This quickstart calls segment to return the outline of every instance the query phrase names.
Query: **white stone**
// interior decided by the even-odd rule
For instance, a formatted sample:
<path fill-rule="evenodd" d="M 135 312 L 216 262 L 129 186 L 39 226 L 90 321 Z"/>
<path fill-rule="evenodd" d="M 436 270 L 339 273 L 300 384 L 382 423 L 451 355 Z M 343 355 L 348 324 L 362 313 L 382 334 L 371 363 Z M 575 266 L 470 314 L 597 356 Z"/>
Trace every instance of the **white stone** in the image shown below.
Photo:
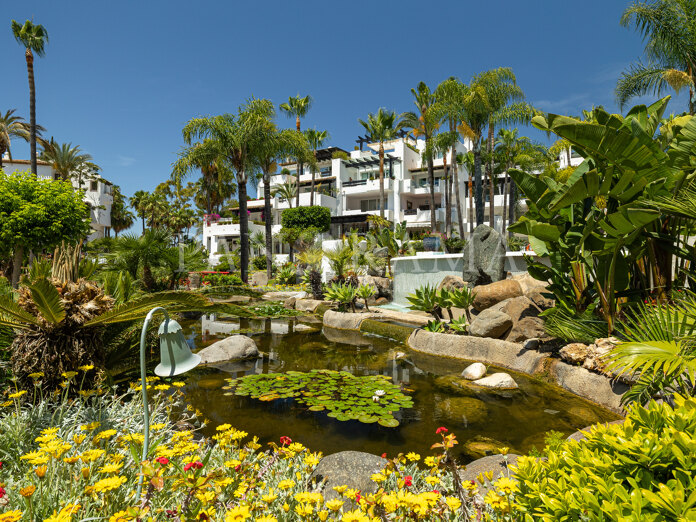
<path fill-rule="evenodd" d="M 469 380 L 477 380 L 482 378 L 486 374 L 487 370 L 486 366 L 479 362 L 477 362 L 472 364 L 465 368 L 461 374 L 461 378 L 462 377 Z"/>
<path fill-rule="evenodd" d="M 473 384 L 484 387 L 500 389 L 517 389 L 518 385 L 510 375 L 506 373 L 500 372 L 499 373 L 495 373 L 487 377 L 474 381 Z"/>
<path fill-rule="evenodd" d="M 259 352 L 254 340 L 249 337 L 242 335 L 233 335 L 214 343 L 198 352 L 202 364 L 211 364 L 240 359 L 245 359 L 259 356 Z"/>

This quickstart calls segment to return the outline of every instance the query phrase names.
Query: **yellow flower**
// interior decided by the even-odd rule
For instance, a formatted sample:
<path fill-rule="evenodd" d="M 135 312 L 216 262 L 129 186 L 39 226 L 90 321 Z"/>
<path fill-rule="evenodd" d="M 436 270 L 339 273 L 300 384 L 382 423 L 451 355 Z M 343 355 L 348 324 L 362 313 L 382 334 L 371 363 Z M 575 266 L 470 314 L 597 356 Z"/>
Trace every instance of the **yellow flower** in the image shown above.
<path fill-rule="evenodd" d="M 110 463 L 101 467 L 99 470 L 100 473 L 108 474 L 111 473 L 118 473 L 123 466 L 123 464 L 119 463 Z"/>
<path fill-rule="evenodd" d="M 39 451 L 34 451 L 21 456 L 20 459 L 23 460 L 27 460 L 30 464 L 35 465 L 39 465 L 46 464 L 49 460 L 49 458 L 43 450 L 37 450 Z"/>
<path fill-rule="evenodd" d="M 277 494 L 274 493 L 273 489 L 270 489 L 269 492 L 261 497 L 262 501 L 267 504 L 271 504 L 273 501 L 277 499 Z"/>
<path fill-rule="evenodd" d="M 238 506 L 233 508 L 225 514 L 225 522 L 234 522 L 247 520 L 251 516 L 249 510 L 249 506 Z"/>
<path fill-rule="evenodd" d="M 60 375 L 63 375 L 61 376 L 67 379 L 71 379 L 77 375 L 77 372 L 73 371 L 68 371 L 70 372 L 64 372 Z"/>
<path fill-rule="evenodd" d="M 278 483 L 278 487 L 283 490 L 289 489 L 295 486 L 295 481 L 290 479 L 285 479 L 287 480 L 283 480 Z"/>
<path fill-rule="evenodd" d="M 507 477 L 502 477 L 493 484 L 496 488 L 507 495 L 517 491 L 517 482 Z"/>
<path fill-rule="evenodd" d="M 272 515 L 266 515 L 255 519 L 258 522 L 278 522 L 276 517 Z"/>
<path fill-rule="evenodd" d="M 177 381 L 172 383 L 172 386 L 179 388 L 183 387 L 187 384 L 184 382 Z"/>
<path fill-rule="evenodd" d="M 427 476 L 425 479 L 426 482 L 431 486 L 432 486 L 436 485 L 440 483 L 440 479 L 438 477 L 432 476 Z"/>
<path fill-rule="evenodd" d="M 165 391 L 170 389 L 171 387 L 170 385 L 166 384 L 160 384 L 155 386 L 155 390 L 161 391 Z"/>
<path fill-rule="evenodd" d="M 329 513 L 328 511 L 324 510 L 321 511 L 316 514 L 321 522 L 325 522 L 327 520 Z"/>
<path fill-rule="evenodd" d="M 0 514 L 0 522 L 15 522 L 19 521 L 22 517 L 23 513 L 21 510 L 14 510 L 12 511 L 8 511 Z"/>
<path fill-rule="evenodd" d="M 241 465 L 241 461 L 240 461 L 236 459 L 231 459 L 233 460 L 226 461 L 224 462 L 224 466 L 228 468 L 233 469 L 240 465 Z"/>
<path fill-rule="evenodd" d="M 500 454 L 505 455 L 507 455 L 509 452 L 509 447 L 501 447 L 503 448 L 499 448 Z"/>
<path fill-rule="evenodd" d="M 114 476 L 98 480 L 91 488 L 91 492 L 97 493 L 110 491 L 117 489 L 127 481 L 126 477 L 120 476 Z"/>
<path fill-rule="evenodd" d="M 136 518 L 131 514 L 130 514 L 128 510 L 124 510 L 118 512 L 109 517 L 109 522 L 128 522 L 133 520 Z"/>
<path fill-rule="evenodd" d="M 101 424 L 100 422 L 96 421 L 79 427 L 83 431 L 92 431 L 98 428 Z"/>
<path fill-rule="evenodd" d="M 436 461 L 435 457 L 431 456 L 427 457 L 424 460 L 425 465 L 429 467 L 433 467 L 436 465 Z"/>
<path fill-rule="evenodd" d="M 109 430 L 105 430 L 100 432 L 93 438 L 93 442 L 96 443 L 103 439 L 108 439 L 112 437 L 117 434 L 116 430 L 111 429 Z"/>
<path fill-rule="evenodd" d="M 343 501 L 336 499 L 332 499 L 334 500 L 330 500 L 325 503 L 325 507 L 326 507 L 332 511 L 336 512 L 336 511 L 340 510 L 344 503 Z"/>
<path fill-rule="evenodd" d="M 59 513 L 54 510 L 53 515 L 52 515 L 45 519 L 44 518 L 44 522 L 70 522 L 74 514 L 81 509 L 81 505 L 76 503 L 74 504 L 68 504 L 62 508 Z"/>
<path fill-rule="evenodd" d="M 80 444 L 86 439 L 86 435 L 82 434 L 78 434 L 80 435 L 73 435 L 73 437 L 72 438 L 74 443 L 79 445 Z"/>
<path fill-rule="evenodd" d="M 152 424 L 150 427 L 151 430 L 156 431 L 166 428 L 166 424 L 162 423 L 155 423 L 157 424 Z"/>
<path fill-rule="evenodd" d="M 34 372 L 27 375 L 31 378 L 35 380 L 45 376 L 44 372 Z"/>
<path fill-rule="evenodd" d="M 43 479 L 45 476 L 47 472 L 47 466 L 43 465 L 35 468 L 34 471 L 37 477 L 41 479 Z"/>
<path fill-rule="evenodd" d="M 305 456 L 303 460 L 304 464 L 309 467 L 313 467 L 317 465 L 318 464 L 320 459 L 317 455 L 312 453 Z"/>
<path fill-rule="evenodd" d="M 458 498 L 454 497 L 445 497 L 445 502 L 450 510 L 454 512 L 458 510 L 461 506 L 461 502 Z"/>
<path fill-rule="evenodd" d="M 79 457 L 85 462 L 93 462 L 100 458 L 100 457 L 104 455 L 105 451 L 101 449 L 93 449 L 83 452 Z"/>
<path fill-rule="evenodd" d="M 381 473 L 376 473 L 371 476 L 371 480 L 377 483 L 378 483 L 382 482 L 386 480 L 386 476 L 383 473 L 379 472 Z"/>
<path fill-rule="evenodd" d="M 6 401 L 1 404 L 4 407 L 10 406 L 14 404 L 14 402 L 12 401 Z"/>
<path fill-rule="evenodd" d="M 406 454 L 406 457 L 409 461 L 414 462 L 415 462 L 421 459 L 420 455 L 414 452 L 410 452 Z"/>
<path fill-rule="evenodd" d="M 226 423 L 218 426 L 216 428 L 217 431 L 227 431 L 233 428 L 232 427 L 230 424 Z"/>
<path fill-rule="evenodd" d="M 84 372 L 94 369 L 94 365 L 83 365 L 78 367 L 78 370 L 80 370 Z"/>
<path fill-rule="evenodd" d="M 302 492 L 294 495 L 294 498 L 297 502 L 302 503 L 319 504 L 323 502 L 323 497 L 321 493 L 317 492 Z"/>
<path fill-rule="evenodd" d="M 342 522 L 370 522 L 370 518 L 358 509 L 350 512 L 344 513 L 341 519 Z"/>
<path fill-rule="evenodd" d="M 333 489 L 340 494 L 342 494 L 346 491 L 347 487 L 346 485 L 341 485 L 343 486 L 334 486 Z"/>
<path fill-rule="evenodd" d="M 20 495 L 26 498 L 27 498 L 31 497 L 34 493 L 36 489 L 36 485 L 29 485 L 19 490 Z"/>
<path fill-rule="evenodd" d="M 357 489 L 347 489 L 345 492 L 345 496 L 350 499 L 352 500 L 356 498 L 356 497 L 359 492 Z"/>
<path fill-rule="evenodd" d="M 287 513 L 290 509 L 290 507 L 288 503 L 287 502 L 283 504 L 282 508 L 285 513 Z"/>
<path fill-rule="evenodd" d="M 305 449 L 305 448 L 301 443 L 293 442 L 287 448 L 290 452 L 298 453 Z"/>
<path fill-rule="evenodd" d="M 312 505 L 308 504 L 298 504 L 295 508 L 295 512 L 301 517 L 306 517 L 312 514 L 313 510 L 313 509 Z"/>
<path fill-rule="evenodd" d="M 67 457 L 63 458 L 63 460 L 65 463 L 72 464 L 78 461 L 79 459 L 79 457 L 75 456 L 70 456 L 72 457 Z"/>
<path fill-rule="evenodd" d="M 15 393 L 9 395 L 9 398 L 12 399 L 18 398 L 26 394 L 27 393 L 26 390 L 22 390 Z"/>

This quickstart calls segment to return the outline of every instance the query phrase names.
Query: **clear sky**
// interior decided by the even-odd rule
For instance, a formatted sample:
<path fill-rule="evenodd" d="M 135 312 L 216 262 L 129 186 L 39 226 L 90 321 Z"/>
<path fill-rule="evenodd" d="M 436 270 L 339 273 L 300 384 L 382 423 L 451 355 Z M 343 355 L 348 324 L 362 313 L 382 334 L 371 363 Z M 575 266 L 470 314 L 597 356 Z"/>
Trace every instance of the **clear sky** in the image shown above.
<path fill-rule="evenodd" d="M 13 39 L 9 21 L 32 19 L 46 27 L 50 38 L 45 57 L 36 59 L 37 119 L 57 141 L 78 144 L 103 168 L 103 176 L 120 185 L 127 196 L 140 189 L 150 190 L 168 177 L 182 143 L 181 128 L 190 117 L 232 112 L 250 95 L 269 98 L 278 105 L 297 93 L 311 95 L 315 102 L 303 126 L 329 130 L 331 144 L 351 151 L 362 129 L 357 120 L 382 107 L 400 112 L 413 109 L 410 89 L 422 80 L 433 87 L 451 75 L 466 81 L 479 71 L 502 66 L 512 67 L 529 101 L 542 110 L 571 115 L 600 104 L 616 112 L 613 90 L 620 71 L 641 55 L 642 43 L 638 34 L 619 25 L 619 18 L 628 1 L 616 0 L 569 2 L 564 0 L 412 1 L 283 1 L 129 0 L 109 1 L 1 0 L 0 54 L 3 58 L 0 110 L 14 109 L 28 120 L 28 91 L 24 51 Z M 28 158 L 28 145 L 14 141 L 13 157 Z M 686 96 L 682 94 L 668 107 L 675 113 L 686 109 Z M 530 127 L 520 133 L 547 142 L 545 136 Z M 279 124 L 292 127 L 295 123 L 279 114 Z"/>

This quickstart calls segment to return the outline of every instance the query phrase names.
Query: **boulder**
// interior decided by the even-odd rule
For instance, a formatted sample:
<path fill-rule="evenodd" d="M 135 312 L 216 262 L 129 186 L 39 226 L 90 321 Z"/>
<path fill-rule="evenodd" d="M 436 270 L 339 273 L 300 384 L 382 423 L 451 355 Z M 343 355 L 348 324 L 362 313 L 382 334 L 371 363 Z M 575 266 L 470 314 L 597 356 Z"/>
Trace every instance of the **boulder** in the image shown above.
<path fill-rule="evenodd" d="M 438 406 L 443 417 L 453 422 L 462 423 L 466 426 L 479 423 L 486 419 L 488 415 L 488 409 L 485 403 L 478 399 L 470 397 L 452 397 L 440 402 Z"/>
<path fill-rule="evenodd" d="M 510 316 L 514 323 L 516 323 L 522 319 L 528 317 L 537 317 L 540 312 L 539 308 L 528 298 L 524 296 L 518 296 L 516 297 L 509 298 L 492 306 L 487 309 L 501 311 Z"/>
<path fill-rule="evenodd" d="M 234 335 L 216 342 L 209 346 L 199 351 L 198 354 L 201 358 L 201 364 L 212 364 L 225 362 L 235 360 L 253 358 L 258 357 L 259 352 L 254 340 L 249 337 L 242 335 Z"/>
<path fill-rule="evenodd" d="M 487 370 L 486 366 L 479 362 L 477 362 L 472 364 L 465 368 L 460 376 L 468 380 L 476 380 L 481 378 L 486 375 Z"/>
<path fill-rule="evenodd" d="M 582 343 L 572 343 L 562 347 L 559 353 L 562 359 L 572 365 L 582 365 L 585 361 L 592 353 L 592 351 L 589 346 Z"/>
<path fill-rule="evenodd" d="M 487 225 L 481 224 L 474 229 L 463 251 L 463 280 L 472 285 L 480 285 L 502 280 L 505 276 L 504 270 L 506 249 L 501 236 L 497 231 Z"/>
<path fill-rule="evenodd" d="M 481 337 L 500 338 L 512 327 L 513 322 L 509 315 L 503 312 L 492 310 L 484 310 L 472 320 L 469 330 L 470 336 Z"/>
<path fill-rule="evenodd" d="M 550 292 L 544 287 L 539 287 L 531 289 L 529 292 L 525 292 L 525 296 L 529 298 L 540 310 L 544 310 L 552 308 L 555 304 L 555 300 Z"/>
<path fill-rule="evenodd" d="M 367 453 L 355 451 L 342 451 L 322 458 L 310 477 L 310 483 L 313 479 L 318 484 L 323 483 L 323 493 L 325 500 L 331 500 L 340 496 L 333 488 L 337 486 L 343 486 L 360 491 L 362 495 L 376 493 L 379 484 L 371 480 L 372 475 L 378 473 L 386 467 L 387 463 L 386 459 Z"/>
<path fill-rule="evenodd" d="M 473 384 L 484 387 L 498 389 L 517 389 L 518 385 L 510 375 L 503 372 L 499 372 L 472 382 Z"/>
<path fill-rule="evenodd" d="M 510 331 L 505 339 L 507 341 L 521 343 L 529 339 L 535 339 L 537 340 L 548 337 L 544 328 L 544 321 L 539 317 L 525 317 L 514 324 Z"/>
<path fill-rule="evenodd" d="M 510 453 L 505 456 L 500 454 L 487 456 L 478 459 L 468 464 L 459 474 L 462 482 L 472 481 L 478 484 L 478 477 L 481 475 L 485 477 L 485 474 L 491 472 L 493 477 L 493 481 L 497 480 L 500 476 L 507 476 L 511 473 L 507 468 L 516 464 L 520 455 Z M 484 484 L 488 486 L 491 482 L 486 478 L 484 478 Z"/>
<path fill-rule="evenodd" d="M 359 282 L 364 285 L 370 286 L 373 290 L 377 298 L 382 297 L 391 300 L 393 296 L 392 280 L 388 278 L 369 275 L 359 277 Z"/>
<path fill-rule="evenodd" d="M 467 286 L 465 282 L 462 277 L 451 275 L 446 275 L 443 279 L 438 286 L 438 291 L 444 288 L 445 290 L 459 289 L 463 288 Z"/>
<path fill-rule="evenodd" d="M 375 300 L 375 305 L 380 306 L 380 305 L 384 305 L 389 303 L 389 301 L 387 298 L 383 297 L 380 297 Z"/>
<path fill-rule="evenodd" d="M 295 304 L 295 309 L 299 311 L 307 312 L 312 313 L 323 303 L 323 301 L 312 299 L 296 299 Z"/>
<path fill-rule="evenodd" d="M 542 289 L 548 287 L 548 282 L 538 280 L 534 278 L 527 272 L 522 272 L 524 273 L 512 276 L 512 279 L 516 280 L 520 285 L 522 289 L 523 295 L 527 295 L 530 292 L 535 289 Z"/>
<path fill-rule="evenodd" d="M 251 286 L 264 286 L 268 285 L 269 279 L 266 271 L 258 271 L 252 273 L 250 283 Z"/>
<path fill-rule="evenodd" d="M 490 307 L 507 299 L 522 296 L 522 290 L 520 284 L 516 281 L 512 279 L 507 279 L 488 284 L 476 286 L 474 290 L 475 295 L 473 305 L 476 310 L 481 311 L 485 310 Z"/>
<path fill-rule="evenodd" d="M 284 304 L 284 308 L 289 309 L 295 309 L 296 299 L 294 296 L 286 299 L 285 298 Z"/>
<path fill-rule="evenodd" d="M 471 458 L 478 459 L 488 456 L 498 454 L 500 453 L 500 449 L 506 446 L 506 444 L 492 438 L 481 436 L 476 436 L 463 443 L 463 449 L 465 454 Z"/>
<path fill-rule="evenodd" d="M 198 272 L 189 272 L 189 288 L 192 289 L 196 289 L 200 288 L 201 284 L 201 274 Z"/>
<path fill-rule="evenodd" d="M 298 333 L 317 332 L 318 328 L 303 324 L 295 324 L 293 328 L 294 332 Z"/>

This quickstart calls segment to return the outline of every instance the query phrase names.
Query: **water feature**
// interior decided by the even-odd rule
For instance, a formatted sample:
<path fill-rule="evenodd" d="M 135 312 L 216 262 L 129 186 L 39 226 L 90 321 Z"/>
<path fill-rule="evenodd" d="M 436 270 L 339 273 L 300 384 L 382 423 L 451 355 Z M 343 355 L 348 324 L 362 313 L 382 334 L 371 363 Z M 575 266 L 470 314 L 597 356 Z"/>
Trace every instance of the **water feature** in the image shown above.
<path fill-rule="evenodd" d="M 457 435 L 461 445 L 455 448 L 463 461 L 472 460 L 466 449 L 466 442 L 478 437 L 489 437 L 517 451 L 526 452 L 542 444 L 545 431 L 556 430 L 566 435 L 593 422 L 612 420 L 617 416 L 558 388 L 538 382 L 524 375 L 513 374 L 521 388 L 519 392 L 505 396 L 489 395 L 475 398 L 459 396 L 441 383 L 443 376 L 461 373 L 467 363 L 410 352 L 405 346 L 387 339 L 338 330 L 320 330 L 321 324 L 309 324 L 311 331 L 296 319 L 249 320 L 232 318 L 221 320 L 204 316 L 201 320 L 185 322 L 184 327 L 190 342 L 198 349 L 237 331 L 250 335 L 265 354 L 261 359 L 226 365 L 226 372 L 206 367 L 190 373 L 185 391 L 188 401 L 211 421 L 206 434 L 213 434 L 215 426 L 226 422 L 259 437 L 262 442 L 277 441 L 280 436 L 286 435 L 326 454 L 344 450 L 358 450 L 378 454 L 414 451 L 430 455 L 430 446 L 435 440 L 435 429 L 444 425 Z M 387 428 L 374 424 L 363 424 L 357 421 L 339 421 L 327 416 L 325 412 L 312 412 L 289 398 L 265 402 L 245 397 L 225 395 L 225 379 L 251 374 L 308 371 L 312 369 L 346 370 L 355 375 L 389 375 L 394 383 L 402 386 L 414 398 L 414 407 L 394 414 L 401 423 L 397 428 Z M 407 360 L 397 360 L 397 352 L 406 352 Z"/>

